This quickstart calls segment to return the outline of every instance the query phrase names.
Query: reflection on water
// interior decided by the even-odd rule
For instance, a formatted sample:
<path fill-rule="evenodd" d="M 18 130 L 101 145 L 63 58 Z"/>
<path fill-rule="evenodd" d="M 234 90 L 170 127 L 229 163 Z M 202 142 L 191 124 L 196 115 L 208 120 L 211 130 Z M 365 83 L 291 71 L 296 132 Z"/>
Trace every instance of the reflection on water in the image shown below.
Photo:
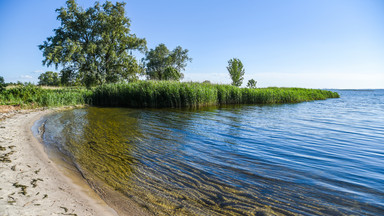
<path fill-rule="evenodd" d="M 384 91 L 340 91 L 341 98 L 307 103 L 269 106 L 238 106 L 192 110 L 168 109 L 150 109 L 90 108 L 61 112 L 48 117 L 44 141 L 50 151 L 58 150 L 69 157 L 89 179 L 98 178 L 157 215 L 254 215 L 273 214 L 277 215 L 304 214 L 340 215 L 349 214 L 379 215 L 384 212 L 384 172 L 382 168 L 384 161 Z"/>

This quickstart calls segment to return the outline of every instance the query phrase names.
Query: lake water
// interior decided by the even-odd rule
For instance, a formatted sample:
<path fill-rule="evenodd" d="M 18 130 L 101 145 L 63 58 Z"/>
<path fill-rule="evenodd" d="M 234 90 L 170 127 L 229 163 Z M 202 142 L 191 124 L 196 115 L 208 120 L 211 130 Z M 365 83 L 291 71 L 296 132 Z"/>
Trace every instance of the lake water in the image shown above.
<path fill-rule="evenodd" d="M 197 110 L 183 109 L 154 109 L 90 108 L 73 110 L 56 113 L 46 117 L 46 129 L 43 139 L 48 152 L 59 152 L 75 163 L 87 179 L 100 179 L 152 213 L 160 215 L 281 215 L 299 214 L 308 215 L 384 215 L 384 90 L 348 91 L 337 90 L 342 98 L 294 104 L 259 106 L 253 105 L 202 108 Z"/>

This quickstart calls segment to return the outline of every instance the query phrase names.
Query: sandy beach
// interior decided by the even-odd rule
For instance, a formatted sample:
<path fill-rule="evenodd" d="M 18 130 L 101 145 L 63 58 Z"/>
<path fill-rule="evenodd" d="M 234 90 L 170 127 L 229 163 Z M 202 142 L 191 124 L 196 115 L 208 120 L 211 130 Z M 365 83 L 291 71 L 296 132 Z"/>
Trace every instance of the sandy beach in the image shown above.
<path fill-rule="evenodd" d="M 10 111 L 7 114 L 1 113 L 0 128 L 0 216 L 43 215 L 85 215 L 119 215 L 111 208 L 87 185 L 83 179 L 75 174 L 65 170 L 54 162 L 52 162 L 44 151 L 44 147 L 33 135 L 31 129 L 35 121 L 53 110 L 28 111 L 26 110 L 20 111 Z"/>

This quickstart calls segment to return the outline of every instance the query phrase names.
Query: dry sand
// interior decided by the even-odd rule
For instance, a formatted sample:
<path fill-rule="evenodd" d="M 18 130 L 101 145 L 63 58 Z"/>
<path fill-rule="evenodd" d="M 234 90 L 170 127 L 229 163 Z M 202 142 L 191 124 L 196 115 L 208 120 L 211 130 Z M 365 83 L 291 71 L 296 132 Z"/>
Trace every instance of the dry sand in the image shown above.
<path fill-rule="evenodd" d="M 34 122 L 44 115 L 53 111 L 27 111 L 13 111 L 6 114 L 0 112 L 0 216 L 43 215 L 76 215 L 80 216 L 93 215 L 117 215 L 116 211 L 111 208 L 78 176 L 74 173 L 67 171 L 49 159 L 42 145 L 33 135 L 31 129 Z"/>

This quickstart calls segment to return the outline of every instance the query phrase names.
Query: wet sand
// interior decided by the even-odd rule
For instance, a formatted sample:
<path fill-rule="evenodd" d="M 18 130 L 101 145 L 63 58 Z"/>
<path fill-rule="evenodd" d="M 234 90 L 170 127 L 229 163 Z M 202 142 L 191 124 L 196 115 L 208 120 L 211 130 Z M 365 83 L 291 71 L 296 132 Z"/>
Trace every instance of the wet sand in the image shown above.
<path fill-rule="evenodd" d="M 52 161 L 45 152 L 43 146 L 32 134 L 31 128 L 35 121 L 54 110 L 42 110 L 38 111 L 34 110 L 11 111 L 6 114 L 0 112 L 0 205 L 0 215 L 4 216 L 9 215 L 74 215 L 82 216 L 89 215 L 142 215 L 143 211 L 126 203 L 115 211 L 99 197 L 76 171 Z M 117 197 L 107 197 L 109 204 L 113 204 L 118 207 L 119 199 L 116 200 Z"/>

